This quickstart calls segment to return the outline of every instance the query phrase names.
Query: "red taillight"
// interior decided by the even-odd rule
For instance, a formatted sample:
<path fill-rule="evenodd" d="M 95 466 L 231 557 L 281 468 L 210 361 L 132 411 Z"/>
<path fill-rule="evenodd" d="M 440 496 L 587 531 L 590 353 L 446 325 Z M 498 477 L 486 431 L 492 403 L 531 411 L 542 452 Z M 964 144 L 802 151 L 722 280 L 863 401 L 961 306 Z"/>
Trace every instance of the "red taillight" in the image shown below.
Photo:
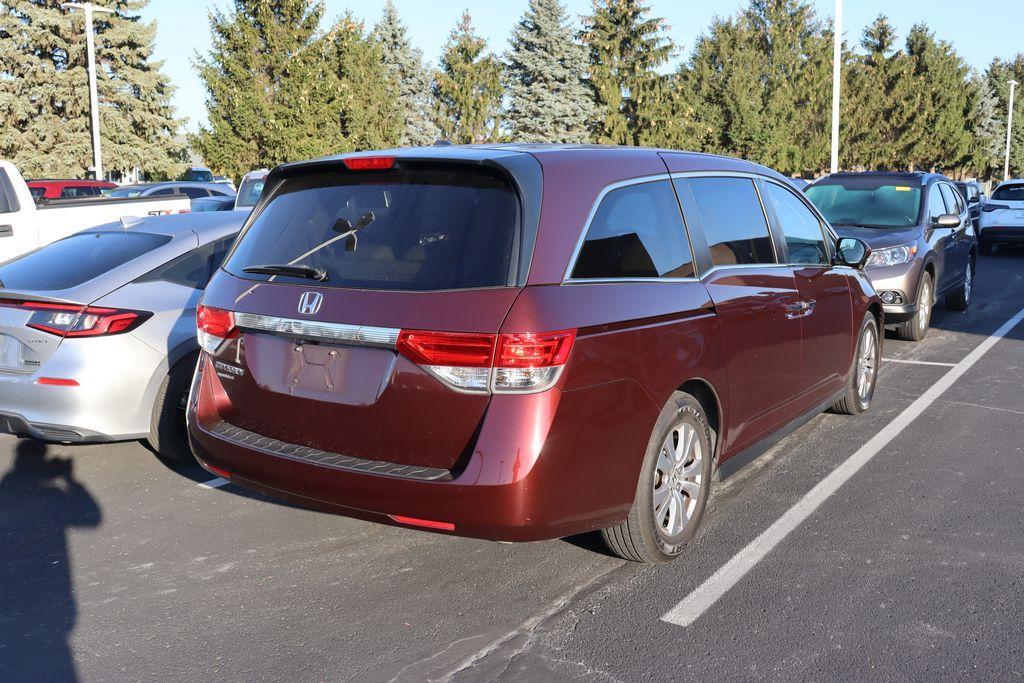
<path fill-rule="evenodd" d="M 526 393 L 543 391 L 553 386 L 569 357 L 576 335 L 576 330 L 570 330 L 542 333 L 517 333 L 493 334 L 438 332 L 414 330 L 401 330 L 396 347 L 399 352 L 425 369 L 445 384 L 461 391 L 482 393 L 488 391 Z"/>
<path fill-rule="evenodd" d="M 200 305 L 197 309 L 197 327 L 199 331 L 223 339 L 235 338 L 239 333 L 234 323 L 233 312 L 221 309 Z"/>
<path fill-rule="evenodd" d="M 485 368 L 490 367 L 494 356 L 495 334 L 460 333 L 401 330 L 397 342 L 398 351 L 418 364 L 458 367 L 468 367 Z"/>
<path fill-rule="evenodd" d="M 576 330 L 569 330 L 539 334 L 501 334 L 499 340 L 496 366 L 506 368 L 537 368 L 563 365 L 567 360 L 575 338 Z"/>
<path fill-rule="evenodd" d="M 68 338 L 110 336 L 129 331 L 136 327 L 150 317 L 151 313 L 145 312 L 68 304 L 28 301 L 2 301 L 0 305 L 27 310 L 32 312 L 26 326 L 46 333 Z"/>
<path fill-rule="evenodd" d="M 387 170 L 392 168 L 396 159 L 391 156 L 360 156 L 341 159 L 348 169 L 353 171 L 362 170 Z"/>
<path fill-rule="evenodd" d="M 403 524 L 433 529 L 441 530 L 454 531 L 456 526 L 453 523 L 422 519 L 397 515 L 387 515 L 394 521 Z"/>

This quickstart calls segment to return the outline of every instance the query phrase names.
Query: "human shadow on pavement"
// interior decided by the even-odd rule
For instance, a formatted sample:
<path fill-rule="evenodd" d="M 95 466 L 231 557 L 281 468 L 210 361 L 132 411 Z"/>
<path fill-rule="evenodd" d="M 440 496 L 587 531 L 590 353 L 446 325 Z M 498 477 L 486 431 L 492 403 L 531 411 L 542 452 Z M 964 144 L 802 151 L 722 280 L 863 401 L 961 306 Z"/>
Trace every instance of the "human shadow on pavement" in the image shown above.
<path fill-rule="evenodd" d="M 102 513 L 95 499 L 74 477 L 72 460 L 49 456 L 46 444 L 23 438 L 15 447 L 14 466 L 0 478 L 0 678 L 7 680 L 76 680 L 77 674 L 69 642 L 77 616 L 67 535 L 71 528 L 95 528 L 101 523 Z"/>

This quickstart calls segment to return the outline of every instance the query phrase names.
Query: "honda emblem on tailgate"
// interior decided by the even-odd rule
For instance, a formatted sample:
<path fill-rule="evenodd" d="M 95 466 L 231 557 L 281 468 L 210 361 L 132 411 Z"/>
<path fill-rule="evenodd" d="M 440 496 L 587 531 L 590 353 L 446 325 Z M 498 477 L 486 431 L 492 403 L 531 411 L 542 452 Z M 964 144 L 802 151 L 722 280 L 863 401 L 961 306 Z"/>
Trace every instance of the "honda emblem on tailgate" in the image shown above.
<path fill-rule="evenodd" d="M 299 313 L 307 315 L 313 315 L 317 313 L 321 306 L 323 298 L 322 294 L 318 292 L 306 292 L 301 295 L 298 307 Z"/>

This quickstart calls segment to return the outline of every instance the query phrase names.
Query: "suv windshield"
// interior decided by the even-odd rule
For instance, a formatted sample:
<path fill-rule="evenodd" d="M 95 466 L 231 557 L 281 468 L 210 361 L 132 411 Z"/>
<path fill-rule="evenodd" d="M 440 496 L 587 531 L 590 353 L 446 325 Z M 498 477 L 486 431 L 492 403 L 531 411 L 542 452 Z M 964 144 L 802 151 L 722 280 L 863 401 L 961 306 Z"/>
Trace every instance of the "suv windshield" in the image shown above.
<path fill-rule="evenodd" d="M 105 232 L 82 232 L 52 243 L 0 266 L 0 281 L 6 289 L 44 291 L 54 291 L 72 288 L 91 280 L 170 241 L 170 236 L 120 230 Z"/>
<path fill-rule="evenodd" d="M 992 200 L 1013 201 L 1024 201 L 1024 184 L 1014 184 L 1010 185 L 1004 185 L 996 189 L 991 198 Z"/>
<path fill-rule="evenodd" d="M 279 186 L 266 206 L 241 237 L 224 268 L 236 277 L 308 284 L 296 271 L 317 272 L 324 286 L 392 290 L 436 290 L 507 286 L 518 221 L 518 200 L 506 179 L 489 169 L 452 167 L 361 173 L 327 171 L 311 173 L 287 180 Z M 252 272 L 262 266 L 284 267 L 285 273 Z"/>
<path fill-rule="evenodd" d="M 845 178 L 826 178 L 805 189 L 806 194 L 833 226 L 857 226 L 882 229 L 907 228 L 917 224 L 921 205 L 921 186 L 919 181 L 880 177 L 849 177 Z"/>

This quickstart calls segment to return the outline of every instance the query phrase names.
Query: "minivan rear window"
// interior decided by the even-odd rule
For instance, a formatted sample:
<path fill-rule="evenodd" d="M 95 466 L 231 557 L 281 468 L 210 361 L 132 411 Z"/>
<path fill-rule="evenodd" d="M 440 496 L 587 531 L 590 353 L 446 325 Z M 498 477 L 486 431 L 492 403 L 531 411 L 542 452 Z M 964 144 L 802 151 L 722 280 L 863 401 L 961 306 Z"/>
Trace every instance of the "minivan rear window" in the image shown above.
<path fill-rule="evenodd" d="M 17 290 L 58 291 L 78 286 L 103 274 L 116 267 L 141 256 L 170 241 L 170 236 L 118 230 L 114 231 L 78 233 L 45 246 L 0 266 L 0 281 L 6 289 Z"/>
<path fill-rule="evenodd" d="M 286 180 L 275 189 L 272 198 L 239 239 L 224 268 L 238 278 L 307 284 L 312 281 L 293 276 L 246 273 L 247 267 L 292 265 L 321 269 L 327 274 L 322 286 L 364 289 L 423 291 L 507 286 L 509 279 L 518 221 L 518 202 L 514 191 L 501 174 L 485 168 L 432 167 L 360 173 L 328 171 L 310 173 Z"/>

